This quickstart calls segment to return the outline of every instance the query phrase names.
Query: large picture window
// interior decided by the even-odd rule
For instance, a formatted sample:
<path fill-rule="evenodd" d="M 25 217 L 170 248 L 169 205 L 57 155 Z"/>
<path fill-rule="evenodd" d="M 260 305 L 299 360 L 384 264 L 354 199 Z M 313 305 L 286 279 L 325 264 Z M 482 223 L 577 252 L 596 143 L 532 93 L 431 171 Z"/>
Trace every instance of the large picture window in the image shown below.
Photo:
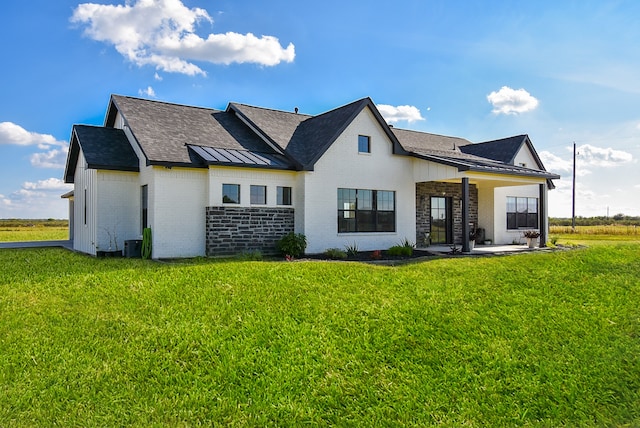
<path fill-rule="evenodd" d="M 538 229 L 538 198 L 514 197 L 507 197 L 507 230 L 525 229 Z"/>
<path fill-rule="evenodd" d="M 395 232 L 395 192 L 391 191 L 358 189 L 352 189 L 338 188 L 338 233 L 357 232 Z"/>

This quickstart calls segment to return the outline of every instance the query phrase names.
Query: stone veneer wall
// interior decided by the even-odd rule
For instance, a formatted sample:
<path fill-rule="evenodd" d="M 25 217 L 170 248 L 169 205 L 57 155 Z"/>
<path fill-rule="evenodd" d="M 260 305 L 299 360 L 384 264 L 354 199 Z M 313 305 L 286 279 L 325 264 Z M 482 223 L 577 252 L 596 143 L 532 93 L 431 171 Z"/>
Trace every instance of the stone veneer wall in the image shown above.
<path fill-rule="evenodd" d="M 462 183 L 430 182 L 422 182 L 416 184 L 416 241 L 419 246 L 423 244 L 425 233 L 430 231 L 430 197 L 437 196 L 451 197 L 453 200 L 453 225 L 454 243 L 462 244 L 462 210 L 460 202 L 462 195 Z M 469 188 L 470 207 L 469 208 L 469 222 L 474 224 L 477 228 L 478 222 L 478 191 L 476 185 L 470 183 Z"/>
<path fill-rule="evenodd" d="M 276 252 L 275 244 L 282 236 L 294 231 L 294 208 L 246 207 L 237 207 L 217 206 L 215 207 L 206 207 L 206 256 L 231 255 L 246 251 L 258 250 L 265 254 L 272 254 Z"/>

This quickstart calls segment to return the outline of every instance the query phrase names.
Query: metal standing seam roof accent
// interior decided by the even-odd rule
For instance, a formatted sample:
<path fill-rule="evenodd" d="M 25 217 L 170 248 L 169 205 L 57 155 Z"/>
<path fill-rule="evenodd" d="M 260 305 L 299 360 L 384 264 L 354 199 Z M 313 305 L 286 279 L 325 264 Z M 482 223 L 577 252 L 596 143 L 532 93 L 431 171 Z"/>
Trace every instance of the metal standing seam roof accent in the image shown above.
<path fill-rule="evenodd" d="M 245 166 L 249 166 L 282 169 L 292 169 L 292 166 L 286 157 L 281 155 L 256 152 L 247 150 L 225 149 L 192 145 L 187 146 L 204 160 L 207 164 L 225 164 Z"/>

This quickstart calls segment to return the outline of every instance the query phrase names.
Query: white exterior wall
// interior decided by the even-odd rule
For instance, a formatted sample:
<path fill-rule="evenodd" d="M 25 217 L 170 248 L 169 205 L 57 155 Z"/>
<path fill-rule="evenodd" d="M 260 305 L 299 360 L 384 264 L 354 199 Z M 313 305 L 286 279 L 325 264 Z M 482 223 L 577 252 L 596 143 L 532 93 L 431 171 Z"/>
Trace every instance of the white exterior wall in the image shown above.
<path fill-rule="evenodd" d="M 87 169 L 87 164 L 82 150 L 80 150 L 74 176 L 74 237 L 73 246 L 74 250 L 94 255 L 96 254 L 97 209 L 96 205 L 97 185 L 97 171 L 93 169 Z"/>
<path fill-rule="evenodd" d="M 136 239 L 139 234 L 139 201 L 137 197 L 137 174 L 133 173 L 88 169 L 84 155 L 80 149 L 74 180 L 73 246 L 75 250 L 94 255 L 99 250 L 123 250 L 125 239 Z M 86 205 L 86 220 L 85 217 L 85 203 Z"/>
<path fill-rule="evenodd" d="M 299 204 L 300 196 L 297 192 L 297 180 L 295 172 L 261 169 L 230 167 L 210 167 L 208 177 L 208 189 L 209 187 L 207 206 L 235 206 L 248 207 L 252 206 L 250 202 L 250 186 L 254 185 L 267 186 L 267 201 L 266 205 L 255 205 L 259 207 L 283 207 L 276 204 L 277 200 L 277 187 L 292 187 L 292 205 L 287 207 L 297 208 L 302 206 Z M 222 202 L 222 190 L 223 184 L 236 184 L 240 185 L 240 204 L 227 204 Z"/>
<path fill-rule="evenodd" d="M 502 245 L 511 244 L 515 242 L 521 243 L 525 240 L 522 236 L 522 230 L 507 230 L 507 224 L 506 213 L 507 205 L 506 198 L 510 196 L 539 198 L 539 186 L 536 184 L 534 185 L 503 187 L 496 188 L 494 192 L 494 243 Z"/>
<path fill-rule="evenodd" d="M 207 169 L 199 169 L 175 168 L 170 169 L 156 166 L 152 168 L 150 182 L 144 183 L 149 185 L 149 194 L 148 221 L 152 231 L 152 258 L 205 256 L 205 208 L 207 200 Z"/>
<path fill-rule="evenodd" d="M 494 243 L 496 243 L 495 235 L 496 223 L 494 219 L 497 209 L 495 206 L 495 192 L 493 187 L 482 186 L 478 186 L 478 228 L 485 228 L 485 240 L 490 240 Z M 506 212 L 504 214 L 505 222 L 504 228 L 506 229 Z M 504 210 L 506 211 L 506 200 L 505 199 Z"/>
<path fill-rule="evenodd" d="M 360 250 L 384 249 L 397 244 L 405 238 L 413 240 L 415 236 L 415 188 L 410 157 L 392 155 L 392 144 L 367 107 L 357 116 L 315 165 L 315 171 L 302 173 L 306 198 L 304 202 L 304 223 L 302 232 L 306 235 L 308 244 L 307 253 L 320 253 L 329 248 L 343 248 L 347 245 L 356 244 Z M 396 232 L 372 233 L 337 233 L 337 188 L 365 189 L 395 191 L 396 215 Z M 370 136 L 371 153 L 365 154 L 358 153 L 358 135 Z"/>
<path fill-rule="evenodd" d="M 97 175 L 97 191 L 99 196 L 95 202 L 97 207 L 97 217 L 96 244 L 99 250 L 124 250 L 124 240 L 141 239 L 140 226 L 140 202 L 138 173 L 129 172 L 110 171 L 98 170 Z"/>
<path fill-rule="evenodd" d="M 523 145 L 517 154 L 514 159 L 514 166 L 523 166 L 527 168 L 534 169 L 539 169 L 537 164 L 533 156 L 526 145 Z"/>

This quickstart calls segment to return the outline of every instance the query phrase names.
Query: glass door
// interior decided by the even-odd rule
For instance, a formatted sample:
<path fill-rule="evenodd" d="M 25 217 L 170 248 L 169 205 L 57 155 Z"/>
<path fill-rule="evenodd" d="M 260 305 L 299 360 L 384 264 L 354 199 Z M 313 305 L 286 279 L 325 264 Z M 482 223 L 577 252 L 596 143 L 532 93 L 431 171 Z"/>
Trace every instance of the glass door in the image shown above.
<path fill-rule="evenodd" d="M 449 244 L 453 242 L 452 225 L 452 199 L 445 197 L 431 197 L 431 227 L 430 238 L 432 244 Z"/>

